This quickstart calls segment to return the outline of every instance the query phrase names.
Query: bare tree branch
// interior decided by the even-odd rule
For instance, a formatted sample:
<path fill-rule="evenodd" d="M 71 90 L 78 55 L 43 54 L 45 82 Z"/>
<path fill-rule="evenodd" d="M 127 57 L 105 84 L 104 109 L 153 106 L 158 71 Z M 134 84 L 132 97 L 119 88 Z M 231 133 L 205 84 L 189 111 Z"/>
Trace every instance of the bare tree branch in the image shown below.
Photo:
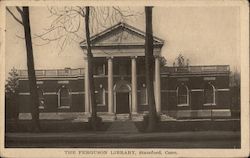
<path fill-rule="evenodd" d="M 23 25 L 22 21 L 17 18 L 14 14 L 13 11 L 12 13 L 8 7 L 6 7 L 7 10 L 16 21 L 22 25 Z"/>
<path fill-rule="evenodd" d="M 82 35 L 84 32 L 84 28 L 82 18 L 85 18 L 86 10 L 85 6 L 78 6 L 70 7 L 48 7 L 48 10 L 51 15 L 50 18 L 53 18 L 49 28 L 45 29 L 40 33 L 35 35 L 34 38 L 44 40 L 48 43 L 52 42 L 57 40 L 58 45 L 61 49 L 65 47 L 65 45 L 69 44 L 73 41 L 80 42 L 84 39 Z M 131 19 L 131 17 L 138 15 L 136 12 L 132 11 L 128 8 L 112 7 L 100 7 L 90 7 L 90 11 L 89 13 L 91 18 L 89 19 L 90 25 L 90 34 L 95 34 L 119 22 L 125 22 Z M 120 40 L 122 39 L 117 39 Z"/>
<path fill-rule="evenodd" d="M 23 17 L 23 12 L 21 8 L 17 6 L 16 7 L 17 11 L 19 12 L 22 17 Z"/>
<path fill-rule="evenodd" d="M 25 39 L 25 37 L 15 34 L 17 38 L 24 39 Z"/>

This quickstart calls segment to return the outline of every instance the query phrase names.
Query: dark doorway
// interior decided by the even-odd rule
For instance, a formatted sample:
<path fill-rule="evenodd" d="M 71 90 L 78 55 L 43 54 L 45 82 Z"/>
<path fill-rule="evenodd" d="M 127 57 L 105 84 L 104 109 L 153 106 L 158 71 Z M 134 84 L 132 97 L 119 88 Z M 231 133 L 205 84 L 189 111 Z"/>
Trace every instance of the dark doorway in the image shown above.
<path fill-rule="evenodd" d="M 116 94 L 116 113 L 119 114 L 130 113 L 129 106 L 129 92 L 119 92 L 117 93 Z"/>

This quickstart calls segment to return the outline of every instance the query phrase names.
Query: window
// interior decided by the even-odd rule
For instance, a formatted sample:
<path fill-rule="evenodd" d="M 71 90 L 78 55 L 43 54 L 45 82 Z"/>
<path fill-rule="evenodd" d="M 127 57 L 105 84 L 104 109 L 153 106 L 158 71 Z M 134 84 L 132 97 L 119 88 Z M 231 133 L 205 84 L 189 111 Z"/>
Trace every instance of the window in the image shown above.
<path fill-rule="evenodd" d="M 211 83 L 207 83 L 204 89 L 204 105 L 215 105 L 215 88 Z"/>
<path fill-rule="evenodd" d="M 105 75 L 105 64 L 100 64 L 98 63 L 95 67 L 95 74 L 98 75 Z"/>
<path fill-rule="evenodd" d="M 59 108 L 70 108 L 70 96 L 69 91 L 65 86 L 61 86 L 63 87 L 59 90 Z"/>
<path fill-rule="evenodd" d="M 140 104 L 143 105 L 147 105 L 148 103 L 147 89 L 144 83 L 142 87 L 141 86 L 140 95 Z"/>
<path fill-rule="evenodd" d="M 98 92 L 97 90 L 96 93 L 96 104 L 99 105 L 105 105 L 105 89 L 101 87 Z"/>
<path fill-rule="evenodd" d="M 36 90 L 38 90 L 39 104 L 39 109 L 44 109 L 44 106 L 45 102 L 43 93 L 42 89 L 38 87 L 38 89 Z"/>
<path fill-rule="evenodd" d="M 189 100 L 188 90 L 187 86 L 186 86 L 183 84 L 177 88 L 177 106 L 188 106 Z"/>

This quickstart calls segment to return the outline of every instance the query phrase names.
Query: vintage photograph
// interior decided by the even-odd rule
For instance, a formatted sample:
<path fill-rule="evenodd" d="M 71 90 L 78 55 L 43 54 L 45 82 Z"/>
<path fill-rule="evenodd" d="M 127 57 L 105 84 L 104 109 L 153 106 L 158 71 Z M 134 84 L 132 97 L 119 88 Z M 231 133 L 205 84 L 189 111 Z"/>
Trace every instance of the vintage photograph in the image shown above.
<path fill-rule="evenodd" d="M 242 50 L 241 45 L 242 21 L 242 11 L 241 7 L 248 4 L 232 5 L 199 5 L 195 6 L 141 5 L 119 5 L 115 4 L 103 5 L 87 5 L 79 3 L 78 5 L 8 5 L 4 6 L 5 28 L 4 76 L 2 80 L 4 87 L 4 149 L 53 148 L 65 149 L 65 156 L 92 156 L 96 154 L 110 154 L 114 156 L 122 155 L 131 157 L 157 155 L 158 157 L 171 156 L 171 152 L 162 151 L 159 149 L 242 149 L 242 106 L 241 101 L 242 95 Z M 101 149 L 108 149 L 104 151 L 83 151 L 82 155 L 75 155 L 75 151 L 67 151 L 66 148 Z M 132 149 L 153 149 L 138 151 Z"/>

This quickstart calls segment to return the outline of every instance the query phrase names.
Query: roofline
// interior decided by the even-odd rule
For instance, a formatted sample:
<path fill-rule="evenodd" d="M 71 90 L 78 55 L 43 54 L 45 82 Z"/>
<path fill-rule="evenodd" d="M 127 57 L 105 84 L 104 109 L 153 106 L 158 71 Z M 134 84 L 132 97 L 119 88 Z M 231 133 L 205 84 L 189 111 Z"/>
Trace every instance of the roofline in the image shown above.
<path fill-rule="evenodd" d="M 90 37 L 90 41 L 91 41 L 103 35 L 104 35 L 109 32 L 113 30 L 118 28 L 119 27 L 124 27 L 130 30 L 143 36 L 147 35 L 146 34 L 145 32 L 138 29 L 128 24 L 123 22 L 120 22 L 108 28 L 103 31 L 100 32 Z M 165 43 L 164 42 L 164 40 L 155 36 L 153 36 L 153 39 L 158 41 L 161 44 Z M 81 46 L 86 43 L 86 39 L 84 40 L 81 42 L 80 41 L 80 46 Z"/>

